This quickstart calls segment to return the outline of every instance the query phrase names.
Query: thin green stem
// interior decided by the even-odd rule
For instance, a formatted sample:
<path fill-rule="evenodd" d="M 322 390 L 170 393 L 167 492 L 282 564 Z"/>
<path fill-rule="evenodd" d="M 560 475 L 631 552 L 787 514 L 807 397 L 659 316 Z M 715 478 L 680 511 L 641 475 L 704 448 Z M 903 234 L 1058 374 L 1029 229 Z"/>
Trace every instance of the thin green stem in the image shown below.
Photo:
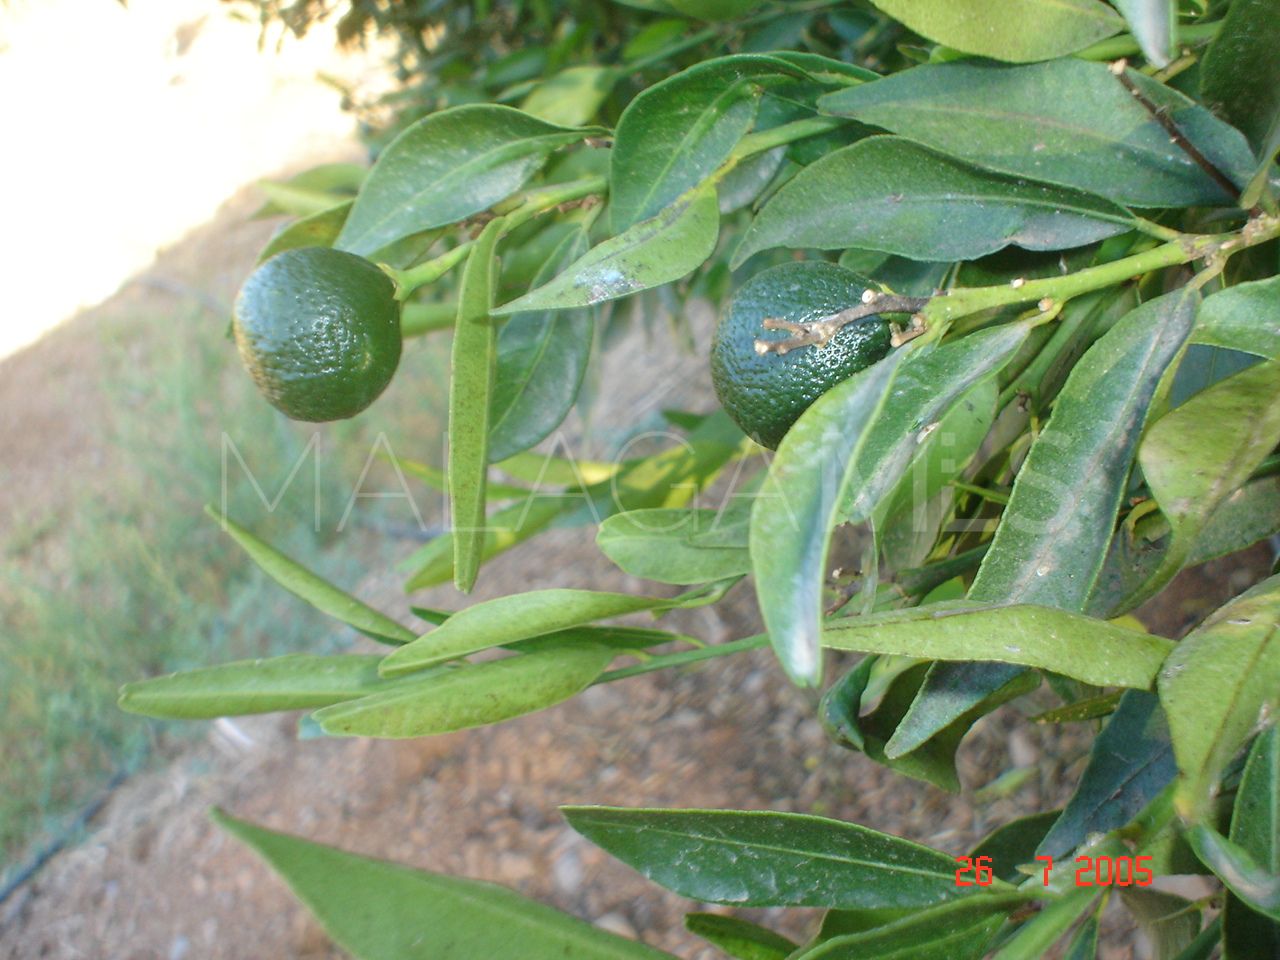
<path fill-rule="evenodd" d="M 1108 61 L 1141 53 L 1141 49 L 1137 41 L 1129 34 L 1122 34 L 1099 42 L 1083 50 L 1077 52 L 1074 56 L 1080 59 L 1096 61 Z M 1222 25 L 1222 20 L 1211 23 L 1182 26 L 1177 30 L 1177 47 L 1198 45 L 1207 42 L 1216 36 Z"/>
<path fill-rule="evenodd" d="M 818 116 L 791 122 L 769 129 L 748 135 L 742 139 L 732 153 L 730 163 L 804 138 L 822 134 L 838 128 L 850 122 L 844 118 Z"/>
<path fill-rule="evenodd" d="M 757 635 L 738 640 L 655 657 L 648 662 L 606 672 L 594 681 L 593 685 L 606 683 L 656 671 L 766 647 L 769 641 L 767 635 Z"/>
<path fill-rule="evenodd" d="M 596 176 L 533 190 L 525 194 L 517 206 L 504 216 L 502 231 L 504 235 L 535 218 L 555 208 L 607 190 L 607 177 Z M 416 290 L 437 280 L 469 255 L 474 241 L 466 241 L 436 258 L 402 271 L 383 265 L 383 269 L 391 276 L 396 285 L 398 300 L 404 301 Z"/>

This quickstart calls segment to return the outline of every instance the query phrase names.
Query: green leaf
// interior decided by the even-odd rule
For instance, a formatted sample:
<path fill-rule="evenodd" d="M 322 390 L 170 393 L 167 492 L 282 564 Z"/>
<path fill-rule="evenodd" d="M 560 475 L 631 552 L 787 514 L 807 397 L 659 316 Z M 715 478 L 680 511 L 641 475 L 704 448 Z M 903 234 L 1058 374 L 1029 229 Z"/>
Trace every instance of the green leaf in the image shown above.
<path fill-rule="evenodd" d="M 593 319 L 589 310 L 524 313 L 509 317 L 498 335 L 497 369 L 491 408 L 488 457 L 491 462 L 504 460 L 537 444 L 559 426 L 577 398 L 591 352 Z M 585 253 L 588 244 L 586 230 L 576 230 L 564 238 L 534 278 L 534 286 L 548 281 L 561 269 Z"/>
<path fill-rule="evenodd" d="M 577 308 L 619 298 L 683 278 L 705 262 L 714 250 L 719 234 L 719 212 L 715 186 L 707 182 L 684 195 L 651 219 L 640 222 L 595 247 L 552 280 L 494 311 L 494 315 L 507 315 L 526 311 Z"/>
<path fill-rule="evenodd" d="M 335 246 L 366 256 L 404 237 L 436 227 L 449 225 L 486 209 L 519 190 L 556 150 L 595 132 L 590 129 L 565 129 L 503 105 L 469 104 L 431 114 L 406 128 L 382 153 L 364 184 Z"/>
<path fill-rule="evenodd" d="M 1171 782 L 1177 772 L 1167 726 L 1156 696 L 1145 691 L 1129 690 L 1122 698 L 1118 707 L 1094 742 L 1084 771 L 1069 803 L 1035 852 L 1061 860 L 1093 834 L 1106 833 L 1130 822 Z"/>
<path fill-rule="evenodd" d="M 602 673 L 616 653 L 606 646 L 578 644 L 435 671 L 384 692 L 326 707 L 312 715 L 328 735 L 397 738 L 421 737 L 500 722 L 552 706 L 579 694 Z"/>
<path fill-rule="evenodd" d="M 1063 960 L 1095 960 L 1097 953 L 1099 930 L 1099 915 L 1096 913 L 1080 926 L 1063 956 Z"/>
<path fill-rule="evenodd" d="M 496 330 L 490 316 L 496 279 L 496 246 L 505 226 L 501 218 L 491 221 L 478 237 L 465 265 L 459 288 L 459 312 L 453 339 L 449 398 L 448 469 L 451 519 L 454 553 L 454 584 L 460 591 L 469 592 L 473 587 L 481 564 L 485 542 L 486 496 L 489 427 L 494 386 L 497 344 Z"/>
<path fill-rule="evenodd" d="M 591 121 L 605 102 L 621 74 L 616 68 L 594 65 L 579 65 L 564 69 L 538 84 L 521 104 L 521 108 L 525 113 L 552 124 L 567 127 L 580 126 Z"/>
<path fill-rule="evenodd" d="M 1235 203 L 1196 163 L 1170 143 L 1168 133 L 1103 64 L 1067 59 L 1016 67 L 968 61 L 918 66 L 885 79 L 828 94 L 818 104 L 824 111 L 879 126 L 964 160 L 1007 173 L 1079 188 L 1130 206 L 1176 206 Z M 1242 185 L 1251 173 L 1255 162 L 1243 136 L 1179 93 L 1131 70 L 1126 76 L 1213 163 Z"/>
<path fill-rule="evenodd" d="M 1250 733 L 1280 708 L 1280 577 L 1271 577 L 1224 606 L 1181 642 L 1169 657 L 1159 676 L 1159 693 L 1168 721 L 1181 777 L 1176 805 L 1185 818 L 1198 817 L 1207 810 L 1219 775 Z"/>
<path fill-rule="evenodd" d="M 966 337 L 927 352 L 898 351 L 827 392 L 804 413 L 784 438 L 753 508 L 750 547 L 760 607 L 776 653 L 793 681 L 814 685 L 820 681 L 819 631 L 824 604 L 822 594 L 831 529 L 841 520 L 864 521 L 903 476 L 918 446 L 917 432 L 938 420 L 959 396 L 1000 369 L 1025 338 L 1029 328 L 1023 324 L 1012 324 Z"/>
<path fill-rule="evenodd" d="M 688 913 L 683 920 L 688 931 L 710 942 L 737 960 L 785 960 L 798 947 L 795 943 L 768 929 L 738 918 L 708 913 Z"/>
<path fill-rule="evenodd" d="M 1009 913 L 1030 899 L 1023 894 L 995 893 L 970 893 L 952 902 L 936 905 L 899 920 L 864 931 L 823 941 L 797 954 L 793 960 L 978 960 L 985 955 L 992 938 Z"/>
<path fill-rule="evenodd" d="M 1130 229 L 1134 218 L 1126 211 L 1102 197 L 983 170 L 898 137 L 871 137 L 830 153 L 803 169 L 766 204 L 752 223 L 733 259 L 738 265 L 757 252 L 778 247 L 829 249 L 859 248 L 895 254 L 918 260 L 947 261 L 975 259 L 1012 244 L 1034 250 L 1056 250 L 1085 245 Z"/>
<path fill-rule="evenodd" d="M 875 5 L 922 36 L 966 53 L 1017 63 L 1050 59 L 1072 53 L 1119 32 L 1124 25 L 1114 10 L 1097 0 L 873 0 Z"/>
<path fill-rule="evenodd" d="M 1280 276 L 1264 280 L 1239 284 L 1208 296 L 1200 306 L 1191 342 L 1216 346 L 1249 353 L 1273 360 L 1280 360 Z"/>
<path fill-rule="evenodd" d="M 1089 683 L 1148 689 L 1174 644 L 1163 638 L 1049 607 L 976 605 L 969 601 L 956 601 L 827 621 L 821 642 L 828 648 L 931 659 L 995 661 L 1045 669 Z M 389 655 L 398 656 L 406 647 Z"/>
<path fill-rule="evenodd" d="M 1261 151 L 1280 119 L 1280 58 L 1275 57 L 1280 45 L 1280 18 L 1272 0 L 1237 0 L 1229 8 L 1220 30 L 1204 55 L 1200 76 L 1202 97 L 1209 106 L 1246 134 L 1256 148 Z"/>
<path fill-rule="evenodd" d="M 388 458 L 388 462 L 405 473 L 418 479 L 433 489 L 443 493 L 448 493 L 448 480 L 446 471 L 436 468 L 428 463 L 398 457 Z M 489 482 L 486 486 L 487 500 L 518 499 L 527 499 L 535 495 L 535 491 L 525 487 Z"/>
<path fill-rule="evenodd" d="M 379 655 L 323 655 L 293 654 L 274 658 L 239 661 L 130 683 L 121 688 L 118 706 L 127 711 L 153 717 L 197 719 L 315 708 L 365 696 L 389 684 L 378 676 Z"/>
<path fill-rule="evenodd" d="M 331 246 L 340 232 L 354 201 L 347 200 L 333 206 L 292 222 L 277 232 L 259 254 L 257 263 L 263 263 L 276 254 L 287 250 L 313 246 Z"/>
<path fill-rule="evenodd" d="M 990 858 L 994 875 L 1010 883 L 1015 883 L 1025 879 L 1025 875 L 1017 868 L 1025 865 L 1040 867 L 1034 860 L 1037 848 L 1054 822 L 1062 812 L 1057 810 L 1050 810 L 1017 819 L 994 830 L 981 840 L 969 855 L 973 858 L 984 857 Z"/>
<path fill-rule="evenodd" d="M 454 614 L 447 622 L 400 648 L 384 660 L 381 670 L 384 676 L 395 676 L 494 647 L 609 618 L 647 611 L 662 611 L 697 602 L 704 594 L 695 591 L 669 599 L 570 589 L 547 589 L 505 596 L 473 605 Z"/>
<path fill-rule="evenodd" d="M 500 956 L 533 960 L 672 960 L 670 955 L 617 936 L 493 884 L 436 874 L 357 856 L 249 824 L 214 809 L 212 819 L 263 857 L 321 922 L 331 937 L 360 960 L 491 960 Z"/>
<path fill-rule="evenodd" d="M 607 519 L 600 525 L 596 540 L 598 547 L 616 565 L 631 575 L 664 583 L 696 584 L 749 573 L 751 566 L 747 548 L 745 524 L 735 524 L 715 509 L 659 509 L 623 512 Z M 734 532 L 741 533 L 741 543 L 722 546 L 716 534 L 728 534 Z M 714 539 L 707 543 L 708 534 Z"/>
<path fill-rule="evenodd" d="M 1115 0 L 1115 5 L 1121 12 L 1147 60 L 1156 67 L 1166 67 L 1171 60 L 1175 49 L 1176 39 L 1177 10 L 1175 0 Z"/>
<path fill-rule="evenodd" d="M 1210 386 L 1156 421 L 1148 430 L 1139 449 L 1139 462 L 1148 484 L 1170 527 L 1172 540 L 1159 569 L 1129 601 L 1133 606 L 1156 593 L 1184 566 L 1202 530 L 1219 504 L 1244 484 L 1263 459 L 1280 443 L 1280 361 L 1261 362 Z"/>
<path fill-rule="evenodd" d="M 1230 840 L 1249 855 L 1263 869 L 1274 875 L 1280 875 L 1280 728 L 1273 726 L 1256 738 L 1250 752 L 1236 797 L 1230 827 Z M 1280 924 L 1261 916 L 1233 894 L 1229 894 L 1223 909 L 1223 930 L 1224 950 L 1227 960 L 1246 960 L 1255 949 L 1263 955 L 1280 955 Z"/>
<path fill-rule="evenodd" d="M 770 812 L 641 809 L 587 806 L 562 807 L 571 828 L 664 888 L 695 900 L 740 906 L 887 907 L 923 907 L 964 896 L 965 890 L 955 885 L 956 862 L 944 853 L 857 825 L 806 815 Z"/>
<path fill-rule="evenodd" d="M 223 527 L 224 531 L 234 539 L 266 574 L 287 590 L 317 609 L 375 639 L 398 644 L 415 640 L 415 634 L 407 628 L 340 589 L 269 545 L 227 517 L 219 515 L 207 505 L 204 511 Z"/>
<path fill-rule="evenodd" d="M 762 0 L 667 0 L 671 7 L 687 16 L 701 20 L 718 21 L 738 19 L 744 16 L 761 4 Z"/>
<path fill-rule="evenodd" d="M 610 224 L 617 234 L 646 219 L 652 218 L 711 176 L 730 155 L 741 138 L 750 131 L 755 120 L 761 92 L 758 80 L 765 77 L 803 75 L 803 71 L 778 58 L 748 54 L 724 57 L 699 64 L 647 88 L 632 100 L 619 119 L 610 160 Z"/>
<path fill-rule="evenodd" d="M 1241 846 L 1225 838 L 1203 823 L 1196 823 L 1187 831 L 1187 837 L 1198 858 L 1216 875 L 1233 894 L 1254 911 L 1276 922 L 1280 922 L 1280 873 L 1269 870 L 1260 864 Z"/>
<path fill-rule="evenodd" d="M 356 194 L 368 173 L 368 168 L 361 164 L 347 163 L 330 163 L 310 168 L 284 181 L 259 180 L 258 186 L 268 198 L 267 202 L 252 215 L 254 219 L 282 215 L 304 216 L 322 211 Z"/>
<path fill-rule="evenodd" d="M 1201 924 L 1201 913 L 1192 902 L 1183 897 L 1161 890 L 1133 887 L 1120 887 L 1119 892 L 1123 902 L 1155 948 L 1154 960 L 1178 960 L 1183 950 L 1189 946 L 1199 932 Z"/>
<path fill-rule="evenodd" d="M 1267 537 L 1280 532 L 1280 476 L 1271 476 L 1254 481 L 1232 494 L 1215 512 L 1202 530 L 1189 559 L 1189 564 L 1197 564 L 1242 550 Z"/>
<path fill-rule="evenodd" d="M 1041 960 L 1050 954 L 1050 949 L 1084 913 L 1091 909 L 1098 893 L 1092 888 L 1075 889 L 1051 901 L 1032 919 L 1021 926 L 992 956 L 991 960 Z"/>

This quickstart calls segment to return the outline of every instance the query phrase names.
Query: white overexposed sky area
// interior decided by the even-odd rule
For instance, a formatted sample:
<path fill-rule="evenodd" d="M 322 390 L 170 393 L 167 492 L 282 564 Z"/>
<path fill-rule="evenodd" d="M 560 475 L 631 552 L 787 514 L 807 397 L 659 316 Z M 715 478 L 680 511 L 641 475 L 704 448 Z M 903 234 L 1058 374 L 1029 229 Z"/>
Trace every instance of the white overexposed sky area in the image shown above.
<path fill-rule="evenodd" d="M 130 276 L 148 265 L 157 251 L 206 220 L 237 187 L 338 147 L 353 137 L 354 119 L 340 110 L 340 94 L 317 77 L 322 72 L 351 79 L 377 69 L 375 56 L 336 52 L 332 28 L 316 28 L 303 40 L 287 37 L 278 53 L 274 41 L 259 52 L 257 24 L 233 18 L 235 6 L 215 0 L 130 0 L 126 8 L 114 0 L 6 0 L 0 4 L 0 160 L 0 357 L 6 356 L 79 309 L 107 298 Z"/>

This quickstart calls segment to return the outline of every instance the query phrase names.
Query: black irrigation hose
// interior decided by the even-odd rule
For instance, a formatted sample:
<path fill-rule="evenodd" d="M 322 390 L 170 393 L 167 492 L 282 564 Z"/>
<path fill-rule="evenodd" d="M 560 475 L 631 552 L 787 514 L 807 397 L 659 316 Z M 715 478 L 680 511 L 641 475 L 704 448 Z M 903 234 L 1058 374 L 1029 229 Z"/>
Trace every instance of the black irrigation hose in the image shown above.
<path fill-rule="evenodd" d="M 20 868 L 0 890 L 0 905 L 27 883 L 59 852 L 69 844 L 103 808 L 113 793 L 128 777 L 130 772 L 128 768 L 119 768 L 99 795 L 80 810 L 73 819 L 57 836 L 36 852 L 26 865 Z"/>

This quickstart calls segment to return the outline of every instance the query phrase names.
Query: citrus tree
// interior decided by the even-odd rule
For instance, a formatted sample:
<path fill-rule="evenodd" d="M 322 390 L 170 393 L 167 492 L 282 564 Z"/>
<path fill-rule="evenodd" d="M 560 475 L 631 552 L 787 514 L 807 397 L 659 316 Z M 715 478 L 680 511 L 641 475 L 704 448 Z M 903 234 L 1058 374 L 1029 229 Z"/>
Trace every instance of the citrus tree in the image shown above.
<path fill-rule="evenodd" d="M 770 646 L 789 682 L 823 691 L 817 709 L 831 738 L 903 774 L 956 790 L 955 749 L 978 718 L 1045 685 L 1060 702 L 1041 721 L 1094 724 L 1095 743 L 1069 803 L 1005 825 L 961 858 L 851 823 L 784 813 L 579 807 L 563 811 L 575 830 L 662 886 L 699 902 L 826 909 L 824 922 L 804 944 L 732 916 L 691 914 L 688 927 L 735 957 L 757 959 L 1095 956 L 1101 910 L 1119 897 L 1169 958 L 1280 956 L 1280 575 L 1261 580 L 1178 639 L 1150 634 L 1129 614 L 1188 566 L 1236 552 L 1280 531 L 1280 222 L 1274 164 L 1280 143 L 1280 11 L 1273 0 L 1019 0 L 800 0 L 628 0 L 627 6 L 427 4 L 407 58 L 414 106 L 369 171 L 315 170 L 279 194 L 301 216 L 274 237 L 238 299 L 233 327 L 240 354 L 268 400 L 296 419 L 350 417 L 373 401 L 395 372 L 402 337 L 452 331 L 447 472 L 425 474 L 449 494 L 453 527 L 416 554 L 408 591 L 448 581 L 469 592 L 488 560 L 560 522 L 592 522 L 603 558 L 659 586 L 645 596 L 566 588 L 519 593 L 449 611 L 416 607 L 413 627 L 369 607 L 222 516 L 214 517 L 280 585 L 387 647 L 385 654 L 311 655 L 225 664 L 126 685 L 124 709 L 180 719 L 306 709 L 308 731 L 329 736 L 420 737 L 504 720 L 557 704 L 595 685 Z M 363 859 L 216 814 L 221 823 L 269 860 L 349 951 L 364 958 L 654 958 L 665 955 L 493 886 Z M 723 410 L 669 414 L 686 442 L 648 458 L 585 464 L 535 452 L 577 402 L 596 332 L 639 316 L 682 315 L 696 298 L 721 310 L 707 365 Z M 729 591 L 753 591 L 766 632 L 713 645 L 664 629 L 610 624 L 617 617 L 719 603 Z M 1159 888 L 1164 874 L 1216 876 L 1222 892 L 1194 901 Z M 693 506 L 696 492 L 732 477 L 736 492 L 719 511 Z M 829 650 L 863 654 L 834 677 L 823 671 Z"/>

